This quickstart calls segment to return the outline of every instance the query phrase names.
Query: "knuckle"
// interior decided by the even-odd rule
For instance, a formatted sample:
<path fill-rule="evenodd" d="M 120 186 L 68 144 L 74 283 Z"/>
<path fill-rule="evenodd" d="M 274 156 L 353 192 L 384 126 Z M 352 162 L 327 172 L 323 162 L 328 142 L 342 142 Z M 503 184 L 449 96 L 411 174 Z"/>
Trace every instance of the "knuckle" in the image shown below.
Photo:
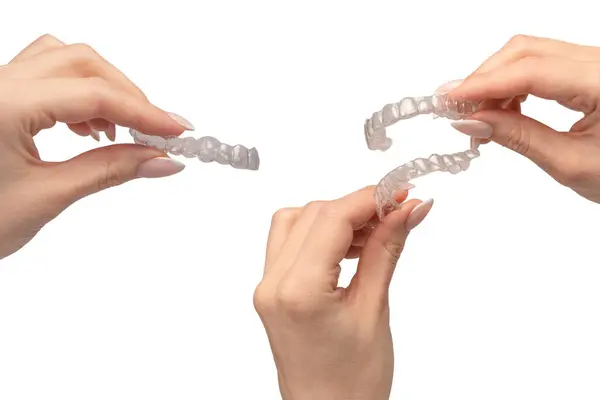
<path fill-rule="evenodd" d="M 127 180 L 124 174 L 115 162 L 112 161 L 107 157 L 106 161 L 104 161 L 101 169 L 99 169 L 99 173 L 97 181 L 97 187 L 98 191 L 100 191 L 121 185 Z"/>
<path fill-rule="evenodd" d="M 83 56 L 92 57 L 96 56 L 97 54 L 95 50 L 89 45 L 85 43 L 77 43 L 69 45 L 68 45 L 70 49 L 74 52 L 79 54 Z"/>
<path fill-rule="evenodd" d="M 278 210 L 273 214 L 272 219 L 272 225 L 287 224 L 293 221 L 297 210 L 294 208 L 288 207 L 290 208 L 283 208 Z"/>
<path fill-rule="evenodd" d="M 93 75 L 96 69 L 97 64 L 100 62 L 100 57 L 98 53 L 89 45 L 84 43 L 78 43 L 76 44 L 68 45 L 68 48 L 71 54 L 71 61 L 73 65 L 77 68 L 85 75 Z"/>
<path fill-rule="evenodd" d="M 261 282 L 256 288 L 253 295 L 253 303 L 255 309 L 259 315 L 263 315 L 267 313 L 272 310 L 275 302 L 273 293 L 265 284 Z"/>
<path fill-rule="evenodd" d="M 340 219 L 340 213 L 337 207 L 331 202 L 326 202 L 328 203 L 323 204 L 318 213 L 320 219 L 327 220 L 327 221 L 338 220 Z"/>
<path fill-rule="evenodd" d="M 59 40 L 54 36 L 50 34 L 46 33 L 39 37 L 35 42 L 41 44 L 54 44 L 59 43 Z"/>
<path fill-rule="evenodd" d="M 530 46 L 534 39 L 534 38 L 528 35 L 521 34 L 517 34 L 513 36 L 512 36 L 507 43 L 505 47 L 518 50 L 524 49 Z"/>
<path fill-rule="evenodd" d="M 503 52 L 519 62 L 523 61 L 522 59 L 527 57 L 527 55 L 533 45 L 533 40 L 530 36 L 524 35 L 519 35 L 514 36 L 507 42 L 503 48 Z"/>
<path fill-rule="evenodd" d="M 318 210 L 317 210 L 320 216 L 329 216 L 332 214 L 333 210 L 334 207 L 332 207 L 331 202 L 322 202 L 319 206 Z"/>
<path fill-rule="evenodd" d="M 318 209 L 322 206 L 324 202 L 322 201 L 309 201 L 305 206 L 306 209 Z"/>
<path fill-rule="evenodd" d="M 524 127 L 522 122 L 518 122 L 511 127 L 507 138 L 506 147 L 522 155 L 527 157 L 530 152 L 530 136 L 528 132 Z"/>
<path fill-rule="evenodd" d="M 278 288 L 275 296 L 277 307 L 288 315 L 295 317 L 305 317 L 313 314 L 315 310 L 314 303 L 306 293 L 303 293 L 298 290 L 295 284 L 292 284 L 283 282 Z"/>
<path fill-rule="evenodd" d="M 306 212 L 312 213 L 313 212 L 318 213 L 324 205 L 326 203 L 323 201 L 312 201 L 308 203 L 307 203 L 304 208 Z"/>

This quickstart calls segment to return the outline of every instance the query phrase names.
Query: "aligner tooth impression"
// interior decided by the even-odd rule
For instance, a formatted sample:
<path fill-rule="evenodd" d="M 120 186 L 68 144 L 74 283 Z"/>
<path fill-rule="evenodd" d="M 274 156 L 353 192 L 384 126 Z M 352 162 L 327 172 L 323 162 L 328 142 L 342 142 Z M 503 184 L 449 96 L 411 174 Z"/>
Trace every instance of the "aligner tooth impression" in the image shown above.
<path fill-rule="evenodd" d="M 453 120 L 463 119 L 479 110 L 480 102 L 457 100 L 451 99 L 445 94 L 436 94 L 431 96 L 421 97 L 407 97 L 394 104 L 387 104 L 380 111 L 373 113 L 372 117 L 364 122 L 365 136 L 368 147 L 372 150 L 387 151 L 391 145 L 391 138 L 387 137 L 386 128 L 402 120 L 412 118 L 420 115 L 433 114 L 434 118 L 441 117 Z M 471 160 L 480 156 L 478 149 L 479 142 L 472 139 L 470 149 L 463 152 L 442 155 L 433 154 L 427 158 L 418 158 L 401 165 L 388 173 L 378 184 L 375 191 L 378 218 L 383 219 L 388 213 L 401 206 L 396 200 L 398 192 L 415 188 L 410 180 L 438 171 L 454 174 L 465 171 L 469 168 Z"/>
<path fill-rule="evenodd" d="M 164 138 L 156 135 L 148 135 L 133 129 L 129 129 L 129 133 L 133 138 L 135 143 L 159 149 L 173 155 L 182 155 L 187 158 L 195 158 L 204 163 L 216 162 L 222 165 L 229 165 L 235 169 L 258 170 L 260 165 L 260 160 L 258 152 L 254 147 L 249 149 L 244 146 L 239 144 L 232 146 L 221 142 L 217 139 L 211 136 L 207 136 L 196 139 L 192 137 L 179 138 L 179 137 Z"/>

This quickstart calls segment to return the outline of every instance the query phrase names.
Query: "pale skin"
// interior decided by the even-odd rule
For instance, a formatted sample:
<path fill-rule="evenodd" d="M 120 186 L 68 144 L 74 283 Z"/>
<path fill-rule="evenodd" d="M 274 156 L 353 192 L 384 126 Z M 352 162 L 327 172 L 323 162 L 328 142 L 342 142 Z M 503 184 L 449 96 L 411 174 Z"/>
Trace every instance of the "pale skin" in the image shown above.
<path fill-rule="evenodd" d="M 549 39 L 515 35 L 502 49 L 487 60 L 461 84 L 450 91 L 451 97 L 478 100 L 512 98 L 523 100 L 529 95 L 557 102 L 563 106 L 582 114 L 582 118 L 567 132 L 559 132 L 541 122 L 528 117 L 515 110 L 486 110 L 472 116 L 472 120 L 479 121 L 480 127 L 475 129 L 481 131 L 489 127 L 492 140 L 527 157 L 560 183 L 593 202 L 600 203 L 600 48 L 580 45 Z"/>
<path fill-rule="evenodd" d="M 394 363 L 388 292 L 393 273 L 411 231 L 426 218 L 432 203 L 406 199 L 409 193 L 400 194 L 403 205 L 380 222 L 376 217 L 372 186 L 332 201 L 314 201 L 305 206 L 281 209 L 274 215 L 266 249 L 264 275 L 255 292 L 254 303 L 267 332 L 277 368 L 281 393 L 284 400 L 373 400 L 388 399 L 391 391 Z M 94 149 L 65 162 L 51 163 L 42 160 L 34 143 L 34 136 L 58 123 L 65 123 L 73 133 L 98 139 L 101 130 L 114 142 L 117 126 L 130 127 L 149 134 L 175 136 L 194 128 L 188 121 L 158 108 L 120 71 L 85 44 L 68 45 L 47 34 L 31 44 L 0 70 L 0 259 L 15 253 L 30 241 L 42 227 L 79 199 L 134 179 L 170 176 L 184 167 L 156 149 L 134 145 L 113 145 Z M 548 39 L 517 36 L 460 84 L 445 85 L 452 97 L 486 101 L 491 107 L 472 116 L 468 123 L 453 123 L 461 132 L 500 144 L 526 156 L 560 182 L 591 201 L 600 202 L 600 48 L 583 46 Z M 551 100 L 584 114 L 569 132 L 558 132 L 540 122 L 522 115 L 520 106 L 529 94 Z M 341 260 L 358 257 L 358 269 L 348 288 L 337 287 Z"/>
<path fill-rule="evenodd" d="M 6 65 L 0 66 L 0 196 L 0 259 L 9 256 L 29 242 L 42 227 L 79 199 L 107 188 L 138 178 L 151 178 L 171 175 L 182 170 L 182 166 L 159 151 L 141 146 L 120 144 L 94 149 L 65 162 L 53 163 L 42 161 L 33 139 L 40 131 L 51 128 L 58 122 L 66 123 L 72 131 L 81 136 L 90 136 L 99 141 L 99 131 L 104 131 L 110 140 L 115 141 L 116 125 L 134 128 L 150 134 L 178 136 L 192 126 L 180 117 L 177 122 L 172 116 L 150 103 L 144 94 L 125 75 L 85 44 L 67 45 L 48 34 L 33 42 Z"/>
<path fill-rule="evenodd" d="M 409 233 L 427 214 L 419 201 L 409 199 L 400 209 L 390 214 L 368 235 L 360 226 L 371 217 L 374 207 L 371 187 L 343 198 L 329 202 L 312 203 L 305 207 L 284 209 L 274 215 L 268 240 L 264 276 L 255 293 L 255 305 L 266 329 L 279 375 L 280 391 L 284 400 L 382 400 L 390 398 L 394 363 L 392 338 L 389 325 L 388 289 L 393 272 Z M 487 109 L 473 115 L 469 124 L 455 124 L 458 129 L 485 142 L 494 141 L 529 158 L 558 181 L 590 200 L 600 203 L 600 48 L 580 46 L 547 39 L 517 36 L 461 83 L 453 82 L 440 89 L 454 97 L 485 101 Z M 529 94 L 557 101 L 569 108 L 583 112 L 585 116 L 568 132 L 559 132 L 521 114 L 521 105 Z M 357 272 L 348 288 L 337 288 L 339 262 L 345 257 L 360 257 Z"/>

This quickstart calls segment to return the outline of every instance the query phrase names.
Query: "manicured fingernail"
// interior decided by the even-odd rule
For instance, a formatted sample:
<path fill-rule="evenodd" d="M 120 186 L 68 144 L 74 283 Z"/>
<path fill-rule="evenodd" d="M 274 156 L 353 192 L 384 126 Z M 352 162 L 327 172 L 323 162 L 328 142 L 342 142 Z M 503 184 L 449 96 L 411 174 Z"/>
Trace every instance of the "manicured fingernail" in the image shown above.
<path fill-rule="evenodd" d="M 452 121 L 451 126 L 457 130 L 462 133 L 473 137 L 487 139 L 492 137 L 493 131 L 493 127 L 489 124 L 482 121 L 472 120 L 462 120 L 458 121 Z"/>
<path fill-rule="evenodd" d="M 116 125 L 111 123 L 108 128 L 105 132 L 108 139 L 112 142 L 114 142 L 116 139 Z"/>
<path fill-rule="evenodd" d="M 447 93 L 452 90 L 459 86 L 464 80 L 460 79 L 458 80 L 454 80 L 447 82 L 436 89 L 435 92 L 437 94 L 442 94 Z"/>
<path fill-rule="evenodd" d="M 138 168 L 137 176 L 141 178 L 157 178 L 170 176 L 182 171 L 186 166 L 182 163 L 167 157 L 159 157 L 157 158 L 151 159 L 142 163 Z"/>
<path fill-rule="evenodd" d="M 174 113 L 168 113 L 175 121 L 190 131 L 194 131 L 195 129 L 194 125 L 186 119 L 179 115 Z"/>
<path fill-rule="evenodd" d="M 405 222 L 405 227 L 407 231 L 410 231 L 420 224 L 423 221 L 430 211 L 433 205 L 434 199 L 430 199 L 423 202 L 416 206 L 411 212 Z"/>
<path fill-rule="evenodd" d="M 100 140 L 100 135 L 99 131 L 96 130 L 92 128 L 91 131 L 90 136 L 94 139 L 99 142 Z"/>

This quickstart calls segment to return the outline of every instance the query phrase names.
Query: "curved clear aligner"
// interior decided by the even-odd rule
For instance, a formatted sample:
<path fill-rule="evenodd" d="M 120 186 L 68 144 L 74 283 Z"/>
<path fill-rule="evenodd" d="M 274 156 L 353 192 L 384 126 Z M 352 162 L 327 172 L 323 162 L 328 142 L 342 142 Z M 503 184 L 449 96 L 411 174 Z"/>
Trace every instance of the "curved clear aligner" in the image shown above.
<path fill-rule="evenodd" d="M 457 100 L 449 98 L 447 94 L 435 94 L 427 97 L 406 97 L 397 103 L 387 104 L 379 111 L 373 113 L 372 117 L 366 120 L 364 127 L 365 139 L 370 150 L 388 151 L 392 144 L 392 139 L 387 137 L 386 128 L 400 121 L 421 115 L 433 114 L 435 118 L 441 117 L 453 120 L 463 119 L 480 110 L 481 102 L 464 100 Z M 478 149 L 479 143 L 477 139 L 471 138 L 471 149 L 462 152 L 443 155 L 434 154 L 427 158 L 417 158 L 398 167 L 387 174 L 378 184 L 375 191 L 378 218 L 382 219 L 390 212 L 402 206 L 396 201 L 398 193 L 415 187 L 410 180 L 438 171 L 454 174 L 465 171 L 469 168 L 471 160 L 480 156 Z"/>
<path fill-rule="evenodd" d="M 375 191 L 375 198 L 377 206 L 377 213 L 380 220 L 384 218 L 388 213 L 398 208 L 401 204 L 396 201 L 396 196 L 400 191 L 409 190 L 415 187 L 410 180 L 438 171 L 447 172 L 454 174 L 465 171 L 469 168 L 471 160 L 480 156 L 478 149 L 479 141 L 471 140 L 472 148 L 466 151 L 452 154 L 440 155 L 434 154 L 427 158 L 418 158 L 413 160 L 398 167 L 387 174 L 378 184 Z"/>
<path fill-rule="evenodd" d="M 260 162 L 258 151 L 254 147 L 249 149 L 241 145 L 237 145 L 231 146 L 221 142 L 216 138 L 209 136 L 199 138 L 187 137 L 183 138 L 177 137 L 171 137 L 167 138 L 153 135 L 148 135 L 130 128 L 129 131 L 135 143 L 155 148 L 173 155 L 182 155 L 187 158 L 196 158 L 205 163 L 216 162 L 223 165 L 229 165 L 237 169 L 258 170 Z"/>
<path fill-rule="evenodd" d="M 373 113 L 372 117 L 366 120 L 364 127 L 365 138 L 369 149 L 373 150 L 386 151 L 392 146 L 392 139 L 387 137 L 386 128 L 400 121 L 418 116 L 418 115 L 433 114 L 435 119 L 437 117 L 442 117 L 454 120 L 460 120 L 479 110 L 481 102 L 465 100 L 457 100 L 449 98 L 446 94 L 434 94 L 434 95 L 423 97 L 407 97 L 396 103 L 387 104 L 379 111 Z"/>

